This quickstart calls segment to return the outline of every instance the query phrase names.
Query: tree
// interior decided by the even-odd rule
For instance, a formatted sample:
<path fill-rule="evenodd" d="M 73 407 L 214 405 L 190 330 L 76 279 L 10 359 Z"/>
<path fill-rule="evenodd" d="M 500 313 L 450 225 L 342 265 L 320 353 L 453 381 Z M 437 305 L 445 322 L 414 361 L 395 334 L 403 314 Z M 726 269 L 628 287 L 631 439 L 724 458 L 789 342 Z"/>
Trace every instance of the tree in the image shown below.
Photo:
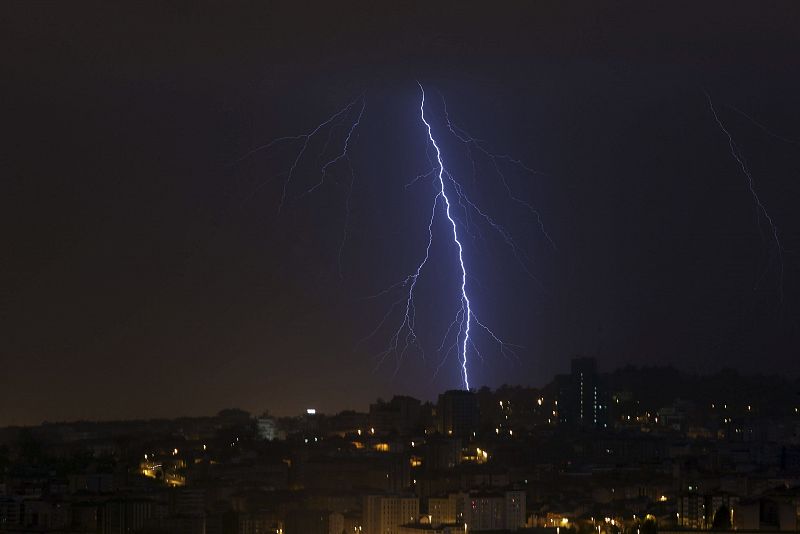
<path fill-rule="evenodd" d="M 654 517 L 648 515 L 645 520 L 641 522 L 640 531 L 641 534 L 657 534 L 657 525 L 656 521 Z"/>
<path fill-rule="evenodd" d="M 712 528 L 716 530 L 731 530 L 732 527 L 731 522 L 731 516 L 730 511 L 728 507 L 723 504 L 716 512 L 713 519 Z"/>

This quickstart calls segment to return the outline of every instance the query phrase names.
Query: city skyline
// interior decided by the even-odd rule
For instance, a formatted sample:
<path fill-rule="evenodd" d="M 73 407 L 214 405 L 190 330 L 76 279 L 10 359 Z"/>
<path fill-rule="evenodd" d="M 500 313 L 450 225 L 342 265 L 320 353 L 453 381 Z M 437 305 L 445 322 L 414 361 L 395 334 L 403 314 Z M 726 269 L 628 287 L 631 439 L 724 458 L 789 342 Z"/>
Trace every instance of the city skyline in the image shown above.
<path fill-rule="evenodd" d="M 551 400 L 568 392 L 581 390 L 581 394 L 566 394 L 574 400 L 567 408 L 572 414 L 569 422 L 597 426 L 598 419 L 607 420 L 609 406 L 597 405 L 597 395 L 600 390 L 605 403 L 613 390 L 641 398 L 652 412 L 677 400 L 689 402 L 700 408 L 706 404 L 719 404 L 732 412 L 757 409 L 762 413 L 770 413 L 779 405 L 773 397 L 777 395 L 785 405 L 780 413 L 794 414 L 800 409 L 800 379 L 774 375 L 741 374 L 730 368 L 706 375 L 687 373 L 676 368 L 653 366 L 639 367 L 628 365 L 611 370 L 600 369 L 596 358 L 577 355 L 570 359 L 566 368 L 539 385 L 521 384 L 503 384 L 495 388 L 484 386 L 468 390 L 473 395 L 501 395 L 504 391 L 516 397 L 526 397 L 526 402 L 536 401 L 546 390 Z M 421 405 L 434 406 L 441 402 L 443 393 L 457 394 L 464 389 L 441 390 L 430 397 L 413 397 L 401 391 L 392 391 L 353 405 L 338 406 L 310 401 L 292 406 L 285 411 L 269 406 L 225 405 L 190 413 L 147 414 L 122 418 L 92 419 L 49 419 L 25 422 L 0 422 L 0 428 L 22 428 L 42 425 L 140 422 L 209 417 L 226 412 L 235 412 L 257 417 L 264 416 L 286 420 L 305 417 L 337 417 L 348 413 L 365 414 L 382 405 L 390 405 L 399 399 L 407 399 Z M 567 423 L 566 418 L 554 418 L 553 423 Z"/>
<path fill-rule="evenodd" d="M 776 377 L 742 377 L 732 370 L 696 378 L 665 368 L 626 368 L 599 374 L 594 358 L 572 358 L 569 373 L 558 375 L 544 388 L 457 389 L 441 392 L 433 403 L 402 395 L 371 403 L 367 411 L 327 414 L 313 407 L 287 418 L 226 408 L 215 415 L 133 421 L 51 423 L 28 427 L 0 427 L 0 531 L 13 533 L 180 534 L 398 534 L 482 532 L 556 534 L 651 534 L 681 532 L 794 532 L 800 524 L 800 383 Z"/>

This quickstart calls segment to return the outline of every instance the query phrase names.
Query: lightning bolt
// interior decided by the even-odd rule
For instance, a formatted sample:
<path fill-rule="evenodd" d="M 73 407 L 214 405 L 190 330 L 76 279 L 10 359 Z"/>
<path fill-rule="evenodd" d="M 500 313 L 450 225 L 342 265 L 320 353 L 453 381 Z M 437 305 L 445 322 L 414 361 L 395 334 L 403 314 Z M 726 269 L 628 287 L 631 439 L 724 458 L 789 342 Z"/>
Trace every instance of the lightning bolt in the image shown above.
<path fill-rule="evenodd" d="M 775 224 L 772 217 L 761 200 L 755 188 L 753 176 L 747 165 L 743 156 L 740 151 L 731 134 L 722 121 L 715 108 L 709 92 L 704 92 L 711 112 L 718 127 L 725 136 L 729 145 L 730 153 L 745 177 L 749 191 L 756 209 L 757 215 L 759 221 L 763 220 L 767 223 L 769 236 L 769 240 L 774 244 L 774 249 L 777 255 L 778 281 L 778 292 L 780 300 L 783 300 L 784 267 L 783 256 L 784 249 L 780 240 L 777 226 Z"/>
<path fill-rule="evenodd" d="M 735 106 L 728 104 L 728 107 L 745 118 L 769 136 L 789 144 L 800 146 L 800 140 L 787 137 L 775 132 L 764 124 Z"/>
<path fill-rule="evenodd" d="M 349 165 L 349 158 L 348 151 L 354 131 L 358 128 L 363 117 L 364 111 L 367 103 L 362 98 L 362 104 L 358 115 L 355 121 L 352 123 L 344 141 L 342 149 L 340 153 L 325 163 L 321 169 L 321 176 L 319 182 L 310 188 L 306 193 L 311 193 L 323 185 L 329 169 L 330 167 L 343 160 L 347 159 Z"/>
<path fill-rule="evenodd" d="M 472 316 L 472 311 L 470 307 L 470 302 L 466 287 L 467 279 L 467 273 L 464 261 L 463 246 L 458 236 L 457 225 L 451 214 L 451 205 L 445 189 L 445 185 L 443 177 L 445 170 L 440 149 L 432 133 L 432 129 L 425 117 L 425 94 L 423 86 L 418 82 L 421 91 L 420 116 L 427 129 L 428 137 L 436 152 L 436 157 L 438 164 L 438 178 L 440 189 L 436 196 L 437 200 L 441 196 L 445 203 L 445 214 L 451 225 L 453 234 L 453 240 L 458 249 L 458 257 L 461 274 L 461 303 L 459 332 L 463 334 L 461 342 L 461 364 L 463 380 L 465 389 L 470 390 L 467 366 L 467 352 Z"/>
<path fill-rule="evenodd" d="M 327 151 L 335 126 L 348 117 L 352 109 L 360 101 L 362 105 L 357 119 L 352 123 L 345 140 L 341 153 L 328 161 L 321 167 L 321 181 L 308 190 L 306 194 L 314 191 L 323 184 L 329 168 L 340 161 L 348 158 L 348 150 L 351 139 L 363 116 L 366 102 L 363 93 L 355 99 L 307 132 L 301 134 L 278 137 L 265 144 L 255 147 L 238 158 L 234 163 L 238 163 L 252 156 L 258 152 L 268 150 L 280 144 L 295 141 L 301 141 L 299 149 L 295 152 L 293 160 L 287 171 L 281 174 L 285 176 L 282 185 L 280 199 L 277 210 L 280 215 L 286 201 L 289 187 L 293 179 L 298 166 L 303 158 L 314 138 L 328 127 L 328 135 L 322 150 L 323 154 Z"/>
<path fill-rule="evenodd" d="M 466 147 L 473 171 L 473 184 L 477 179 L 477 163 L 472 153 L 478 152 L 489 161 L 494 172 L 504 189 L 509 200 L 520 206 L 532 215 L 542 235 L 555 251 L 556 245 L 546 229 L 540 213 L 531 203 L 517 196 L 514 192 L 501 165 L 510 165 L 530 175 L 540 175 L 545 174 L 530 167 L 520 160 L 506 154 L 500 154 L 490 151 L 483 140 L 476 138 L 451 121 L 444 96 L 440 94 L 445 122 L 449 133 Z M 480 207 L 468 197 L 462 186 L 446 170 L 445 175 L 451 183 L 464 215 L 464 226 L 467 231 L 475 230 L 478 237 L 483 237 L 480 229 L 471 224 L 472 216 L 476 216 L 498 235 L 509 248 L 523 270 L 538 285 L 540 290 L 545 291 L 544 287 L 532 270 L 533 260 L 517 242 L 510 231 L 496 220 L 484 209 Z M 419 174 L 407 184 L 406 189 L 418 182 L 435 174 L 436 166 L 432 164 L 431 169 L 424 173 Z"/>
<path fill-rule="evenodd" d="M 462 230 L 473 236 L 481 230 L 471 222 L 473 217 L 481 221 L 509 247 L 528 275 L 536 279 L 529 267 L 532 262 L 523 249 L 518 246 L 511 233 L 468 196 L 461 184 L 446 167 L 440 143 L 434 135 L 434 129 L 426 114 L 426 95 L 423 85 L 417 81 L 420 90 L 419 117 L 426 133 L 425 149 L 431 168 L 406 184 L 407 189 L 419 181 L 431 179 L 434 187 L 427 224 L 427 238 L 423 255 L 412 271 L 399 282 L 368 298 L 377 298 L 403 288 L 402 296 L 393 303 L 373 331 L 356 345 L 374 336 L 392 318 L 399 308 L 403 310 L 401 323 L 390 335 L 388 345 L 377 357 L 379 367 L 391 354 L 396 357 L 396 374 L 409 349 L 418 349 L 424 358 L 426 353 L 418 340 L 415 299 L 417 284 L 429 261 L 434 244 L 434 227 L 438 217 L 445 217 L 451 243 L 457 251 L 458 281 L 459 292 L 457 310 L 441 341 L 438 352 L 441 356 L 435 377 L 453 352 L 457 354 L 463 388 L 470 390 L 469 362 L 472 355 L 484 358 L 474 340 L 474 332 L 484 332 L 487 340 L 496 345 L 503 356 L 516 356 L 513 345 L 505 342 L 477 317 L 470 298 L 468 279 L 474 281 L 468 270 Z M 364 93 L 303 134 L 279 137 L 244 154 L 237 162 L 263 150 L 268 150 L 285 143 L 296 146 L 285 169 L 279 176 L 283 178 L 278 213 L 283 209 L 301 165 L 309 152 L 322 145 L 318 159 L 319 177 L 296 198 L 302 198 L 321 189 L 337 166 L 346 168 L 349 173 L 344 208 L 344 221 L 337 258 L 339 276 L 342 277 L 342 258 L 347 239 L 353 190 L 356 177 L 350 158 L 351 148 L 365 112 L 366 100 Z M 466 146 L 473 166 L 473 181 L 478 173 L 472 151 L 476 151 L 489 159 L 509 199 L 533 214 L 542 233 L 552 246 L 553 242 L 545 229 L 538 211 L 531 204 L 516 196 L 504 174 L 502 165 L 514 165 L 531 174 L 539 174 L 511 156 L 490 152 L 481 140 L 473 137 L 451 122 L 442 96 L 446 131 Z M 338 142 L 342 143 L 333 155 L 329 155 L 329 147 Z M 337 132 L 341 132 L 342 141 L 338 141 Z"/>
<path fill-rule="evenodd" d="M 347 191 L 344 203 L 344 221 L 337 253 L 338 278 L 343 279 L 343 257 L 348 235 L 353 189 L 356 177 L 350 158 L 350 148 L 365 112 L 366 106 L 365 94 L 363 93 L 307 132 L 302 134 L 278 137 L 265 144 L 255 147 L 238 158 L 234 163 L 238 163 L 261 151 L 266 151 L 284 143 L 299 142 L 299 148 L 295 151 L 290 166 L 280 174 L 283 178 L 280 200 L 276 211 L 280 214 L 287 200 L 288 192 L 298 167 L 317 136 L 322 134 L 327 128 L 327 134 L 318 159 L 320 163 L 320 180 L 299 196 L 299 199 L 314 192 L 324 185 L 332 169 L 338 164 L 345 164 L 350 178 L 346 184 Z M 356 118 L 351 120 L 340 151 L 323 163 L 323 159 L 327 154 L 338 125 L 346 122 L 360 101 L 360 107 Z M 247 198 L 250 198 L 270 180 L 266 180 L 257 185 Z"/>
<path fill-rule="evenodd" d="M 469 228 L 470 213 L 474 213 L 505 240 L 520 260 L 522 253 L 507 230 L 500 225 L 466 195 L 462 186 L 448 170 L 445 164 L 441 148 L 426 114 L 426 93 L 421 83 L 417 82 L 420 90 L 419 116 L 426 133 L 426 152 L 432 165 L 431 169 L 418 175 L 407 184 L 406 188 L 423 179 L 434 177 L 435 192 L 431 203 L 430 216 L 427 220 L 427 241 L 424 254 L 412 273 L 396 284 L 371 297 L 375 298 L 401 287 L 406 289 L 402 298 L 394 302 L 376 328 L 366 339 L 374 335 L 386 322 L 398 307 L 403 307 L 402 320 L 391 336 L 387 348 L 378 355 L 379 365 L 390 355 L 396 355 L 396 373 L 409 348 L 415 347 L 424 355 L 424 351 L 418 341 L 416 326 L 415 292 L 418 281 L 429 260 L 434 241 L 433 227 L 439 214 L 443 215 L 446 219 L 451 241 L 457 251 L 458 280 L 459 284 L 458 308 L 438 348 L 438 352 L 443 355 L 436 369 L 437 374 L 453 351 L 457 352 L 463 388 L 470 390 L 469 360 L 471 354 L 483 358 L 472 336 L 476 328 L 482 330 L 499 347 L 501 355 L 515 355 L 514 345 L 505 342 L 478 318 L 472 306 L 468 285 L 470 276 L 465 258 L 465 248 L 463 240 L 459 233 L 459 227 Z M 455 201 L 465 217 L 461 223 L 454 215 Z M 457 134 L 447 117 L 447 124 L 449 132 Z M 451 338 L 456 337 L 452 344 L 447 345 Z M 486 151 L 484 153 L 496 159 L 494 155 Z M 501 178 L 505 183 L 505 178 L 498 168 Z M 431 157 L 430 147 L 436 157 Z M 506 181 L 506 190 L 510 191 Z"/>
<path fill-rule="evenodd" d="M 481 139 L 477 139 L 462 128 L 457 126 L 451 122 L 444 97 L 440 95 L 443 105 L 443 110 L 447 126 L 452 135 L 465 145 L 470 152 L 473 169 L 473 179 L 475 178 L 476 170 L 475 162 L 471 155 L 471 150 L 477 150 L 489 159 L 501 183 L 506 191 L 508 198 L 528 211 L 535 217 L 539 229 L 551 246 L 556 249 L 555 244 L 545 227 L 540 213 L 532 204 L 518 197 L 513 191 L 501 167 L 500 162 L 511 164 L 532 175 L 537 175 L 541 173 L 526 165 L 522 161 L 507 154 L 497 154 L 489 150 Z M 493 222 L 489 224 L 494 226 Z"/>

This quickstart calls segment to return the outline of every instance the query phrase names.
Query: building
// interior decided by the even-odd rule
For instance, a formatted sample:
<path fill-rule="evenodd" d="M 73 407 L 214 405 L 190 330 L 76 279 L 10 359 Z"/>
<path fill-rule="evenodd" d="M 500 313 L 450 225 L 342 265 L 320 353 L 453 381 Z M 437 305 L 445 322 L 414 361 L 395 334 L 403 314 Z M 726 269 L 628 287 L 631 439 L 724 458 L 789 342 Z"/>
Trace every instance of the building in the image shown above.
<path fill-rule="evenodd" d="M 798 531 L 800 526 L 800 487 L 790 489 L 778 489 L 770 491 L 759 497 L 739 501 L 736 507 L 731 509 L 732 525 L 738 530 Z"/>
<path fill-rule="evenodd" d="M 0 525 L 16 525 L 20 524 L 23 512 L 22 507 L 22 499 L 17 499 L 9 497 L 0 498 Z"/>
<path fill-rule="evenodd" d="M 398 534 L 464 534 L 463 525 L 433 525 L 425 523 L 413 523 L 415 524 L 402 525 L 398 531 Z"/>
<path fill-rule="evenodd" d="M 696 491 L 689 491 L 678 498 L 677 522 L 679 527 L 701 530 L 711 528 L 715 523 L 729 525 L 733 524 L 731 511 L 737 507 L 738 501 L 737 497 L 724 492 L 718 492 L 711 494 L 703 494 Z M 725 514 L 725 517 L 718 517 L 719 513 Z"/>
<path fill-rule="evenodd" d="M 401 526 L 417 522 L 419 518 L 419 498 L 410 496 L 390 495 L 366 495 L 363 501 L 363 534 L 399 534 Z"/>
<path fill-rule="evenodd" d="M 37 499 L 24 500 L 22 510 L 22 521 L 24 526 L 34 530 L 46 531 L 62 529 L 69 526 L 70 520 L 68 504 L 54 499 L 43 498 Z"/>
<path fill-rule="evenodd" d="M 478 399 L 473 392 L 462 390 L 451 390 L 439 395 L 437 406 L 437 431 L 443 434 L 461 437 L 472 437 L 479 427 L 480 417 Z"/>
<path fill-rule="evenodd" d="M 421 426 L 421 402 L 417 399 L 407 396 L 394 396 L 390 402 L 379 401 L 370 405 L 369 416 L 369 426 L 379 432 L 393 432 L 402 435 L 407 435 Z"/>
<path fill-rule="evenodd" d="M 341 534 L 344 529 L 344 518 L 342 514 L 333 512 L 314 510 L 293 510 L 287 514 L 283 534 Z"/>
<path fill-rule="evenodd" d="M 513 531 L 525 526 L 527 521 L 526 506 L 526 492 L 519 490 L 508 491 L 457 493 L 452 493 L 445 497 L 433 497 L 428 499 L 428 514 L 422 518 L 433 528 L 445 527 L 459 524 L 462 532 L 465 527 L 470 531 L 503 530 Z"/>
<path fill-rule="evenodd" d="M 283 523 L 278 519 L 274 513 L 265 511 L 261 512 L 243 512 L 238 514 L 238 528 L 237 532 L 240 534 L 261 534 L 279 532 L 283 529 Z"/>
<path fill-rule="evenodd" d="M 556 377 L 556 383 L 558 398 L 558 415 L 560 423 L 583 427 L 596 427 L 605 428 L 608 423 L 607 413 L 608 409 L 606 395 L 597 372 L 595 358 L 590 358 L 581 357 L 572 359 L 570 375 L 560 375 Z"/>
<path fill-rule="evenodd" d="M 167 506 L 152 499 L 142 498 L 118 498 L 106 501 L 102 516 L 102 534 L 123 534 L 137 530 L 167 517 Z"/>
<path fill-rule="evenodd" d="M 446 497 L 432 497 L 428 499 L 428 523 L 433 526 L 445 524 L 455 524 L 457 521 L 457 494 L 452 494 Z"/>
<path fill-rule="evenodd" d="M 426 440 L 423 450 L 423 467 L 429 472 L 451 469 L 462 463 L 462 444 L 461 439 L 452 437 L 436 436 Z"/>
<path fill-rule="evenodd" d="M 514 531 L 526 525 L 526 492 L 519 490 L 513 490 L 502 492 L 479 492 L 466 495 L 463 508 L 463 520 L 468 531 L 501 530 L 507 530 Z"/>

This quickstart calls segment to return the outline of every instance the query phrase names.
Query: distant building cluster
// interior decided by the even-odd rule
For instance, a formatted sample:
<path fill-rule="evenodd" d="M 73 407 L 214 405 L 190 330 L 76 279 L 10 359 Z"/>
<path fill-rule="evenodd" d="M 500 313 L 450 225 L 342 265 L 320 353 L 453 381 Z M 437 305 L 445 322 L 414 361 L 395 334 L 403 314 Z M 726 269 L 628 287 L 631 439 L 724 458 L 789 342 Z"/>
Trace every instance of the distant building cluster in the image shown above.
<path fill-rule="evenodd" d="M 430 533 L 647 534 L 713 530 L 751 532 L 800 530 L 800 384 L 779 378 L 747 378 L 728 371 L 704 377 L 689 376 L 667 368 L 627 368 L 601 374 L 592 358 L 575 358 L 569 371 L 542 388 L 510 387 L 441 393 L 434 404 L 402 395 L 372 403 L 367 412 L 346 411 L 331 415 L 318 405 L 294 417 L 254 416 L 240 410 L 225 410 L 212 417 L 100 423 L 80 422 L 0 429 L 0 533 L 193 534 L 415 534 Z"/>

